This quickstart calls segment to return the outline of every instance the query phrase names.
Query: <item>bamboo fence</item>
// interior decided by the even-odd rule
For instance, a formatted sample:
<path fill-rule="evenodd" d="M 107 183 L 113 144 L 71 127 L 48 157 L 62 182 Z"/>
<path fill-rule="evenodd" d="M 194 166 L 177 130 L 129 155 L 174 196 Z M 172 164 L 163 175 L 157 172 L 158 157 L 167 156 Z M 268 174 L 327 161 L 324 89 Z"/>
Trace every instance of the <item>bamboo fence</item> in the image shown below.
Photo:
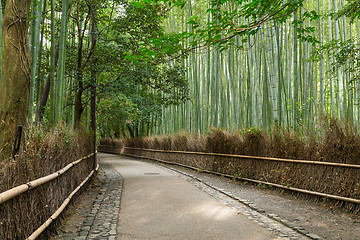
<path fill-rule="evenodd" d="M 19 186 L 13 188 L 4 192 L 0 193 L 0 204 L 1 204 L 15 197 L 32 189 L 36 188 L 57 178 L 62 175 L 75 166 L 84 160 L 88 159 L 96 153 L 92 153 L 71 163 L 70 163 L 63 168 L 51 174 Z M 99 165 L 91 171 L 89 175 L 82 181 L 80 185 L 76 187 L 74 191 L 68 196 L 62 204 L 52 216 L 34 232 L 26 239 L 32 240 L 37 238 L 63 211 L 66 207 L 72 198 L 80 189 L 91 177 L 98 169 Z"/>
<path fill-rule="evenodd" d="M 356 171 L 360 169 L 360 165 L 349 164 L 329 162 L 312 161 L 304 160 L 287 159 L 264 157 L 228 154 L 199 152 L 181 151 L 168 150 L 150 149 L 137 148 L 129 147 L 124 147 L 124 151 L 122 154 L 128 156 L 153 160 L 164 163 L 169 164 L 176 165 L 187 168 L 206 173 L 213 174 L 229 178 L 234 179 L 251 182 L 259 184 L 262 184 L 278 188 L 306 194 L 324 198 L 328 198 L 350 203 L 355 204 L 360 204 L 360 199 L 348 197 L 340 196 L 333 194 L 329 194 L 321 192 L 298 188 L 276 183 L 243 177 L 233 175 L 207 169 L 196 167 L 189 164 L 180 163 L 172 161 L 167 161 L 163 159 L 156 158 L 149 156 L 144 156 L 132 154 L 128 152 L 135 151 L 142 151 L 152 153 L 178 154 L 189 155 L 194 155 L 218 157 L 225 157 L 234 159 L 247 160 L 263 161 L 284 163 L 288 163 L 306 165 L 313 165 L 321 167 L 330 167 L 335 168 L 348 169 L 352 171 Z M 112 146 L 108 148 L 110 146 L 100 146 L 100 149 L 106 149 L 109 153 L 117 147 Z M 117 153 L 121 151 L 116 151 Z"/>

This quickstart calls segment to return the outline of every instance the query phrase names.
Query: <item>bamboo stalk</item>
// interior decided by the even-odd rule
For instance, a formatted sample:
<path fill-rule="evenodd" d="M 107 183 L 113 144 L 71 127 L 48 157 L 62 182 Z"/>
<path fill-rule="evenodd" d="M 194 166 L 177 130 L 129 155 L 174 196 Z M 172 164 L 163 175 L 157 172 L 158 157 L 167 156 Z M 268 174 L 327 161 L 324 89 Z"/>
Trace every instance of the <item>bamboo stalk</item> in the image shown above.
<path fill-rule="evenodd" d="M 44 0 L 37 0 L 39 1 L 34 1 L 34 15 L 37 15 L 36 16 L 33 21 L 32 25 L 31 36 L 31 54 L 32 56 L 31 73 L 30 90 L 29 103 L 28 118 L 31 123 L 34 113 L 34 106 L 35 86 L 35 82 L 37 74 L 38 53 L 39 49 L 40 27 L 41 20 L 42 16 L 42 8 Z"/>
<path fill-rule="evenodd" d="M 51 95 L 50 102 L 50 115 L 49 120 L 51 125 L 54 125 L 55 121 L 56 95 L 55 90 L 56 88 L 55 83 L 56 85 L 55 78 L 55 65 L 56 67 L 55 60 L 56 56 L 55 43 L 55 0 L 51 0 L 51 37 L 50 58 L 50 87 L 50 97 Z"/>
<path fill-rule="evenodd" d="M 175 153 L 189 154 L 200 155 L 206 155 L 215 156 L 226 157 L 241 158 L 245 159 L 262 160 L 268 161 L 287 162 L 296 163 L 307 164 L 318 165 L 331 166 L 338 167 L 355 168 L 359 168 L 360 170 L 360 165 L 350 164 L 337 163 L 327 162 L 314 161 L 304 160 L 286 159 L 276 158 L 265 157 L 253 156 L 241 155 L 227 154 L 215 153 L 197 152 L 181 151 L 167 150 L 147 149 L 128 147 L 123 147 L 126 149 L 139 150 L 153 152 Z"/>
<path fill-rule="evenodd" d="M 62 169 L 54 173 L 49 175 L 21 185 L 13 188 L 4 192 L 0 193 L 0 204 L 1 204 L 31 189 L 41 186 L 41 185 L 50 181 L 58 177 L 63 174 L 71 168 L 79 163 L 84 160 L 89 158 L 95 154 L 93 153 L 90 154 L 71 163 L 66 166 Z"/>
<path fill-rule="evenodd" d="M 68 9 L 69 5 L 68 0 L 64 0 L 62 3 L 62 9 L 60 35 L 59 54 L 59 58 L 58 71 L 57 80 L 56 91 L 55 122 L 60 122 L 62 115 L 63 111 L 62 110 L 62 105 L 64 96 L 64 91 L 65 71 L 65 67 L 66 61 L 65 63 L 66 55 L 66 42 L 68 18 Z"/>

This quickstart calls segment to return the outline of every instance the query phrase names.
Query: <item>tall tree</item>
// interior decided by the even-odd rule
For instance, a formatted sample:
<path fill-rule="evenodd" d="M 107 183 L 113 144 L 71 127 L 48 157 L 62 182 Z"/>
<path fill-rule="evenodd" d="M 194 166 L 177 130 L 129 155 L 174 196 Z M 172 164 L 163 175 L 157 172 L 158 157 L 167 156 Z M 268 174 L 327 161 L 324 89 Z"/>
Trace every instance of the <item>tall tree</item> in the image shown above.
<path fill-rule="evenodd" d="M 5 7 L 3 23 L 3 42 L 4 46 L 2 70 L 2 77 L 0 95 L 0 160 L 10 156 L 12 144 L 16 129 L 16 125 L 26 125 L 27 119 L 30 77 L 30 69 L 31 59 L 29 54 L 28 35 L 30 11 L 31 0 L 8 0 Z"/>
<path fill-rule="evenodd" d="M 3 12 L 2 1 L 0 0 L 0 40 L 1 38 L 0 45 L 0 89 L 1 87 L 1 81 L 2 63 L 3 47 L 2 34 L 3 18 Z"/>

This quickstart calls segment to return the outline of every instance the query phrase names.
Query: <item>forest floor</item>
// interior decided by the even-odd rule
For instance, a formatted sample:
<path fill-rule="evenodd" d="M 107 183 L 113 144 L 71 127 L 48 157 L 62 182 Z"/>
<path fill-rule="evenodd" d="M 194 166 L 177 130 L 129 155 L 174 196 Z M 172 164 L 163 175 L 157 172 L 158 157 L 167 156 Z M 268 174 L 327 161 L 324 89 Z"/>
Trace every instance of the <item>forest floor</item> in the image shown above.
<path fill-rule="evenodd" d="M 317 203 L 307 200 L 303 197 L 297 197 L 286 192 L 271 188 L 261 186 L 257 186 L 244 182 L 235 181 L 225 178 L 202 173 L 190 170 L 184 168 L 171 166 L 171 168 L 195 177 L 204 182 L 238 197 L 252 202 L 259 208 L 265 210 L 264 215 L 274 214 L 296 226 L 300 226 L 308 232 L 315 234 L 324 239 L 351 240 L 360 240 L 360 216 L 352 214 L 346 213 L 344 209 L 331 207 L 326 203 Z M 104 184 L 104 175 L 101 170 L 88 189 L 80 196 L 76 200 L 72 206 L 68 209 L 67 214 L 56 234 L 52 239 L 75 239 L 86 217 L 89 213 L 92 205 L 100 191 L 102 184 Z M 221 201 L 221 194 L 213 191 L 210 195 Z"/>

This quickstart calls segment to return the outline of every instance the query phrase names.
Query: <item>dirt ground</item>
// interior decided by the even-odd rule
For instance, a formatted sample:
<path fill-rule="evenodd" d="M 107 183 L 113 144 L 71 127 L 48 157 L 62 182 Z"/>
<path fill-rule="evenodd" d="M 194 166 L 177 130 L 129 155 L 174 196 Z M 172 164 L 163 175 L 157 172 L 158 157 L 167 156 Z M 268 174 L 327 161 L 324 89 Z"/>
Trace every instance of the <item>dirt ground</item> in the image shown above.
<path fill-rule="evenodd" d="M 347 213 L 342 208 L 334 208 L 325 203 L 317 203 L 309 201 L 301 197 L 297 197 L 285 192 L 272 188 L 257 186 L 244 182 L 233 181 L 229 179 L 202 173 L 182 168 L 178 169 L 189 173 L 217 187 L 232 193 L 234 195 L 253 202 L 259 207 L 264 209 L 267 214 L 277 214 L 280 218 L 285 219 L 298 226 L 304 227 L 306 231 L 319 235 L 324 239 L 349 240 L 360 240 L 360 216 Z M 73 205 L 68 209 L 66 218 L 63 220 L 62 225 L 58 230 L 57 234 L 50 239 L 72 239 L 77 236 L 76 232 L 81 226 L 85 217 L 91 209 L 91 206 L 98 193 L 104 177 L 101 171 L 89 187 L 81 196 L 77 198 Z"/>

